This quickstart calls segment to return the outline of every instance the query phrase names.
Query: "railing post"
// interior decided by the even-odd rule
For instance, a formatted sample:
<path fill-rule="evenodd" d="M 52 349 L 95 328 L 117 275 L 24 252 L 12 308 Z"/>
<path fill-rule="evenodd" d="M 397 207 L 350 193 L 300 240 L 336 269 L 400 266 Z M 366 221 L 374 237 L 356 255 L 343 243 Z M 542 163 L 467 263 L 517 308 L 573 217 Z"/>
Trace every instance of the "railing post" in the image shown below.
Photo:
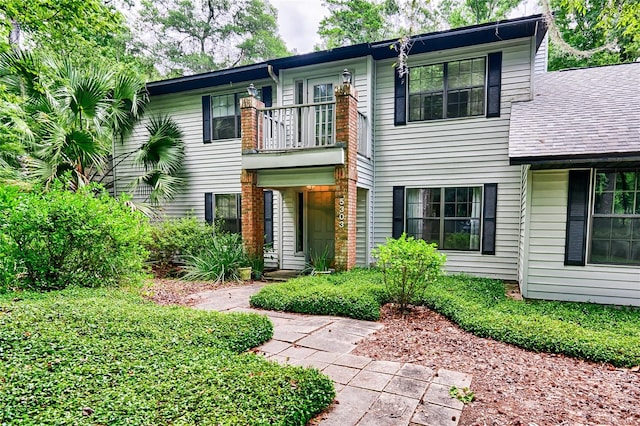
<path fill-rule="evenodd" d="M 335 196 L 335 262 L 337 270 L 348 270 L 356 265 L 356 243 L 357 167 L 358 133 L 357 92 L 350 84 L 345 84 L 336 88 L 335 94 L 336 102 L 335 114 L 336 132 L 336 142 L 345 144 L 345 164 L 336 167 L 335 172 L 336 189 Z"/>
<path fill-rule="evenodd" d="M 241 192 L 242 234 L 245 251 L 249 256 L 262 256 L 264 243 L 264 197 L 263 190 L 257 186 L 257 172 L 253 170 L 247 170 L 243 169 L 241 173 Z M 259 100 L 253 97 L 241 98 L 240 104 L 241 112 L 242 152 L 258 149 L 260 145 L 259 140 L 262 136 L 263 129 L 258 126 L 258 120 L 262 120 L 259 109 L 264 108 L 264 104 Z"/>

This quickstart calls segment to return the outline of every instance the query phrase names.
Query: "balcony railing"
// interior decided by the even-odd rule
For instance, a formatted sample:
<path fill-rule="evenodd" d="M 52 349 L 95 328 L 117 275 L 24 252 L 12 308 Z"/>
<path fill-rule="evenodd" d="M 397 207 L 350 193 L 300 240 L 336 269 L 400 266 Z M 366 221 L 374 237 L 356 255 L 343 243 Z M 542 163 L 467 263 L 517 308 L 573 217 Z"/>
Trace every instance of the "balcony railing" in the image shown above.
<path fill-rule="evenodd" d="M 264 108 L 258 111 L 258 151 L 278 151 L 317 147 L 326 147 L 335 145 L 335 101 L 290 106 Z"/>

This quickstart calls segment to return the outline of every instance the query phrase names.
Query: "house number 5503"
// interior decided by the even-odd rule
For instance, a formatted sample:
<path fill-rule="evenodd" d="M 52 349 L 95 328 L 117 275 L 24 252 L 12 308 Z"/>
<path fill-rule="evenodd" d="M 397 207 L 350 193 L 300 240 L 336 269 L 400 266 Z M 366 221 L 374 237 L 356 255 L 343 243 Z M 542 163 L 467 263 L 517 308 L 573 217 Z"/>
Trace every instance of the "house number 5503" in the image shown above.
<path fill-rule="evenodd" d="M 344 198 L 340 198 L 339 200 L 338 219 L 338 223 L 340 228 L 344 228 L 345 220 L 345 203 Z"/>

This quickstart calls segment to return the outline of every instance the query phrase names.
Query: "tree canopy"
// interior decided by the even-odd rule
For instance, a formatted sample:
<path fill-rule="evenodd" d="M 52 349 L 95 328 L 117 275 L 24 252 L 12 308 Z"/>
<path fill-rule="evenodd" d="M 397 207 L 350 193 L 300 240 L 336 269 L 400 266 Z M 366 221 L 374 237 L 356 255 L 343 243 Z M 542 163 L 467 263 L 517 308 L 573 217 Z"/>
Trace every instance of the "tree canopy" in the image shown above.
<path fill-rule="evenodd" d="M 288 55 L 286 46 L 278 34 L 277 12 L 274 7 L 262 0 L 238 0 L 233 2 L 226 0 L 167 0 L 162 2 L 143 0 L 140 16 L 142 35 L 141 39 L 147 54 L 156 58 L 162 74 L 173 75 L 189 74 L 236 66 Z"/>

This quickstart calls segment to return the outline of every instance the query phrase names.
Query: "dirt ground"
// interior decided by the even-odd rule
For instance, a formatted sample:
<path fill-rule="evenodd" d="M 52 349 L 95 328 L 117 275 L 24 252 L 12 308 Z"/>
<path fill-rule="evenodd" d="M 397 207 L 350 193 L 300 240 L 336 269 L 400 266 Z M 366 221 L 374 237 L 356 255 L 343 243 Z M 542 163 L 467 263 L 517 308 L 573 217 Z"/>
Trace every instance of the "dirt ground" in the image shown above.
<path fill-rule="evenodd" d="M 462 330 L 441 315 L 422 307 L 414 308 L 409 315 L 401 315 L 386 305 L 382 311 L 381 321 L 386 327 L 361 342 L 353 353 L 377 359 L 410 362 L 435 368 L 445 368 L 468 373 L 473 376 L 471 389 L 477 398 L 464 408 L 459 425 L 524 425 L 528 426 L 563 425 L 640 425 L 640 373 L 603 364 L 596 364 L 559 355 L 531 352 L 503 343 L 475 336 Z M 145 289 L 147 297 L 160 304 L 193 304 L 194 299 L 185 297 L 191 294 L 220 287 L 209 283 L 197 283 L 160 279 Z"/>
<path fill-rule="evenodd" d="M 377 359 L 411 362 L 435 368 L 445 368 L 473 374 L 471 390 L 476 394 L 476 400 L 464 408 L 459 425 L 640 425 L 640 374 L 626 369 L 583 361 L 560 355 L 532 352 L 489 339 L 477 337 L 462 330 L 441 315 L 422 307 L 414 308 L 410 315 L 403 316 L 388 306 L 383 308 L 381 321 L 386 326 L 359 344 L 354 353 Z"/>

